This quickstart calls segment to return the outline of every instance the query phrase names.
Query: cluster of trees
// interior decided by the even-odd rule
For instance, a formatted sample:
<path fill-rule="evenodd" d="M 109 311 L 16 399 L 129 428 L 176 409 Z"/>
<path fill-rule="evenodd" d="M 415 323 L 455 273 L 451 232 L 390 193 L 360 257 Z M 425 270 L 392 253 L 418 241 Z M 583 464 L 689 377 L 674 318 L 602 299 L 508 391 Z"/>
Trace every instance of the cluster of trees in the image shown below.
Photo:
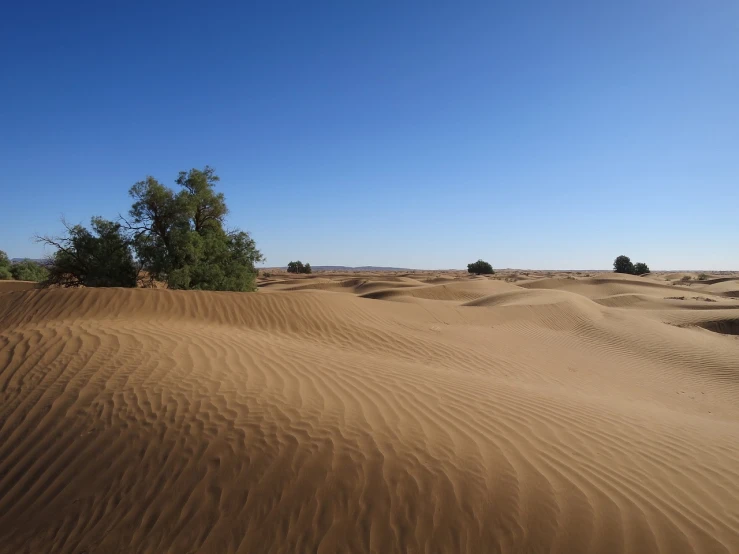
<path fill-rule="evenodd" d="M 133 203 L 126 217 L 122 217 L 116 222 L 93 216 L 89 230 L 81 225 L 65 225 L 66 233 L 60 237 L 38 237 L 40 241 L 56 249 L 50 261 L 47 285 L 102 287 L 135 287 L 139 281 L 159 281 L 174 289 L 249 291 L 256 290 L 256 263 L 265 260 L 248 232 L 226 229 L 225 220 L 228 211 L 223 194 L 214 191 L 219 178 L 211 167 L 200 170 L 181 171 L 176 182 L 180 189 L 176 191 L 149 177 L 133 185 L 129 191 Z"/>
<path fill-rule="evenodd" d="M 480 275 L 481 274 L 493 274 L 495 273 L 490 263 L 487 262 L 480 259 L 476 262 L 468 264 L 468 273 Z"/>
<path fill-rule="evenodd" d="M 41 282 L 46 280 L 48 276 L 48 270 L 40 264 L 32 260 L 24 260 L 16 263 L 12 263 L 7 255 L 4 251 L 0 251 L 0 280 L 9 280 L 14 279 L 16 280 Z"/>
<path fill-rule="evenodd" d="M 614 272 L 635 275 L 642 275 L 650 273 L 650 270 L 647 264 L 642 262 L 632 263 L 629 257 L 624 255 L 616 257 L 613 264 Z"/>
<path fill-rule="evenodd" d="M 292 261 L 288 263 L 287 270 L 288 273 L 303 274 L 308 274 L 312 273 L 312 269 L 309 263 L 304 264 L 299 260 L 297 261 Z"/>

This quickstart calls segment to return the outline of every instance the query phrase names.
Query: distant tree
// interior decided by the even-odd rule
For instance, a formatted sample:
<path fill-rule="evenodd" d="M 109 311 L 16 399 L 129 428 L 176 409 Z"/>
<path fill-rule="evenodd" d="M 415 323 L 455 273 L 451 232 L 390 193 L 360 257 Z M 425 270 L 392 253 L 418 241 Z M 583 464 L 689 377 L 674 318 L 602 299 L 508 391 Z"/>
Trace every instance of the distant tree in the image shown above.
<path fill-rule="evenodd" d="M 17 280 L 41 282 L 47 279 L 49 272 L 43 265 L 31 260 L 23 260 L 23 261 L 13 264 L 10 269 L 13 278 Z"/>
<path fill-rule="evenodd" d="M 635 267 L 630 258 L 624 255 L 620 255 L 615 259 L 613 264 L 614 268 L 614 272 L 618 273 L 631 274 L 635 274 Z"/>
<path fill-rule="evenodd" d="M 203 170 L 195 169 L 180 172 L 176 182 L 183 189 L 176 192 L 151 177 L 135 184 L 128 192 L 134 201 L 124 225 L 140 263 L 151 279 L 165 282 L 169 288 L 180 289 L 247 291 L 256 290 L 256 264 L 264 259 L 249 234 L 239 230 L 225 230 L 225 217 L 228 212 L 224 195 L 213 190 L 219 180 L 212 167 L 206 166 Z"/>
<path fill-rule="evenodd" d="M 11 263 L 6 253 L 0 250 L 0 280 L 9 280 L 13 278 L 11 271 Z"/>
<path fill-rule="evenodd" d="M 288 273 L 303 274 L 308 274 L 312 273 L 312 269 L 309 263 L 304 264 L 299 260 L 297 261 L 292 261 L 288 263 L 287 269 Z"/>
<path fill-rule="evenodd" d="M 642 262 L 637 262 L 634 266 L 634 274 L 638 275 L 642 275 L 650 273 L 650 270 L 647 264 Z"/>
<path fill-rule="evenodd" d="M 122 231 L 121 225 L 95 216 L 91 221 L 92 232 L 81 225 L 70 226 L 65 221 L 66 234 L 61 237 L 37 237 L 37 241 L 41 242 L 56 249 L 50 259 L 48 278 L 43 282 L 45 286 L 56 285 L 66 287 L 133 287 L 137 285 L 138 268 L 134 260 L 129 239 Z"/>
<path fill-rule="evenodd" d="M 468 272 L 472 274 L 493 274 L 495 273 L 490 263 L 484 261 L 480 259 L 476 262 L 468 264 Z"/>

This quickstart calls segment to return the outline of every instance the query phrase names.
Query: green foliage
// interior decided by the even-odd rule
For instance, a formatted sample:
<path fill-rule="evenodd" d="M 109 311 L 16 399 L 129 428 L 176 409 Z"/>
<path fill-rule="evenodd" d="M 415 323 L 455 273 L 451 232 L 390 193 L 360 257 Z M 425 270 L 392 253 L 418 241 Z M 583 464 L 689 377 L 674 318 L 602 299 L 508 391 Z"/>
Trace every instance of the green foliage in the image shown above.
<path fill-rule="evenodd" d="M 151 177 L 134 185 L 129 192 L 134 201 L 129 213 L 130 220 L 126 222 L 126 229 L 130 234 L 132 244 L 142 268 L 148 272 L 150 279 L 166 282 L 169 288 L 180 289 L 251 291 L 256 289 L 256 264 L 264 259 L 249 234 L 240 230 L 227 231 L 224 226 L 225 217 L 228 212 L 223 194 L 215 192 L 214 188 L 219 179 L 212 168 L 206 166 L 203 170 L 193 169 L 187 172 L 180 172 L 176 182 L 183 189 L 176 193 Z"/>
<path fill-rule="evenodd" d="M 697 278 L 702 281 L 707 280 L 709 277 L 709 275 L 705 273 L 700 273 Z"/>
<path fill-rule="evenodd" d="M 292 261 L 288 263 L 287 269 L 288 273 L 303 274 L 308 274 L 312 273 L 312 269 L 309 263 L 304 264 L 300 261 Z"/>
<path fill-rule="evenodd" d="M 635 274 L 635 267 L 628 256 L 620 255 L 615 259 L 613 264 L 614 268 L 614 272 L 618 273 L 631 274 Z"/>
<path fill-rule="evenodd" d="M 691 281 L 692 279 L 692 277 L 688 275 L 684 275 L 680 280 L 684 282 Z"/>
<path fill-rule="evenodd" d="M 637 262 L 634 266 L 634 274 L 637 275 L 642 275 L 650 273 L 650 270 L 647 264 L 642 262 Z"/>
<path fill-rule="evenodd" d="M 57 249 L 52 257 L 45 286 L 56 285 L 66 287 L 133 287 L 137 286 L 138 269 L 134 261 L 129 240 L 123 232 L 120 224 L 105 220 L 95 216 L 91 221 L 92 232 L 81 225 L 70 226 L 65 223 L 66 235 L 61 237 L 39 237 L 37 240 Z"/>
<path fill-rule="evenodd" d="M 10 269 L 13 278 L 17 280 L 41 282 L 47 279 L 49 273 L 47 269 L 38 263 L 31 260 L 25 260 L 20 262 L 13 264 Z"/>
<path fill-rule="evenodd" d="M 493 274 L 495 273 L 490 263 L 484 261 L 480 259 L 476 262 L 468 264 L 467 268 L 469 273 L 474 274 Z"/>
<path fill-rule="evenodd" d="M 0 250 L 0 280 L 9 280 L 13 278 L 10 269 L 11 263 L 6 253 Z"/>

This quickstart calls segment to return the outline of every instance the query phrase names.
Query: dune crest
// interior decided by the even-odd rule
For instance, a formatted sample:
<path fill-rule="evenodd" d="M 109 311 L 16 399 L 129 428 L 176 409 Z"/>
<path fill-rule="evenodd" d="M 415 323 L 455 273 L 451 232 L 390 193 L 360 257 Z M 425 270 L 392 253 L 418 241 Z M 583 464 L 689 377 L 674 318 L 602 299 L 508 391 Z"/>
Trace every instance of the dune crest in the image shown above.
<path fill-rule="evenodd" d="M 739 281 L 719 280 L 695 288 L 638 278 L 533 278 L 518 282 L 450 275 L 366 274 L 263 281 L 261 292 L 250 294 L 134 289 L 0 290 L 0 552 L 107 553 L 399 552 L 730 553 L 739 551 L 739 301 L 723 293 L 739 289 Z M 702 296 L 712 301 L 677 300 L 668 296 Z"/>

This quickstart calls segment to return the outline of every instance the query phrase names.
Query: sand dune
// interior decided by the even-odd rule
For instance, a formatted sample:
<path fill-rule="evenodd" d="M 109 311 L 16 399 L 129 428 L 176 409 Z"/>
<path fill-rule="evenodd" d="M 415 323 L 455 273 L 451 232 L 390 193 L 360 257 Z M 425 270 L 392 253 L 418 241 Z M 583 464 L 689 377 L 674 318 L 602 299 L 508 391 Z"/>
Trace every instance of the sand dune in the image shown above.
<path fill-rule="evenodd" d="M 736 553 L 739 546 L 739 301 L 723 293 L 739 289 L 739 279 L 687 286 L 641 277 L 537 278 L 515 282 L 458 275 L 376 274 L 262 278 L 259 293 L 247 294 L 115 289 L 57 290 L 0 290 L 0 553 L 468 552 L 473 553 Z"/>

